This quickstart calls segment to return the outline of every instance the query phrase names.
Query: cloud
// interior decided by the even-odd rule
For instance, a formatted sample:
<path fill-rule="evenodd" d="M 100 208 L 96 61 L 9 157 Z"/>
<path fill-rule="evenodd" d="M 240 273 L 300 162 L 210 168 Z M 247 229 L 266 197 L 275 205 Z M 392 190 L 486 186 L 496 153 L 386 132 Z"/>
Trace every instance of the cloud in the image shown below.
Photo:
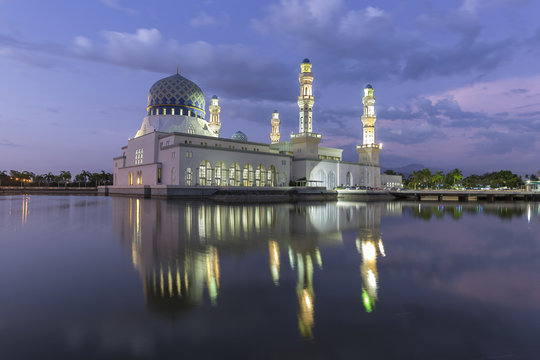
<path fill-rule="evenodd" d="M 281 100 L 285 99 L 285 93 L 289 100 L 294 90 L 294 84 L 289 79 L 289 69 L 281 64 L 266 59 L 256 54 L 255 49 L 241 45 L 215 45 L 202 41 L 197 41 L 189 43 L 180 43 L 173 39 L 165 39 L 157 28 L 141 28 L 132 33 L 108 31 L 102 31 L 103 41 L 96 44 L 85 37 L 79 36 L 75 38 L 70 50 L 71 55 L 82 59 L 162 73 L 172 73 L 180 63 L 180 72 L 187 76 L 193 76 L 193 80 L 216 93 L 220 92 L 228 95 L 243 98 L 253 98 Z M 289 93 L 283 87 L 283 83 L 290 84 Z M 207 72 L 209 68 L 215 69 L 212 73 Z"/>
<path fill-rule="evenodd" d="M 130 15 L 137 15 L 137 11 L 131 8 L 124 7 L 120 5 L 120 0 L 100 0 L 102 4 L 103 4 L 108 7 L 114 9 L 119 10 L 126 13 Z"/>
<path fill-rule="evenodd" d="M 21 147 L 22 145 L 14 143 L 10 140 L 6 139 L 0 139 L 0 146 L 7 147 Z"/>
<path fill-rule="evenodd" d="M 339 66 L 341 71 L 331 77 L 322 78 L 328 82 L 335 81 L 348 81 L 355 82 L 360 79 L 379 80 L 414 80 L 445 76 L 469 74 L 484 76 L 490 73 L 515 54 L 515 48 L 522 44 L 511 37 L 494 39 L 480 38 L 482 27 L 478 19 L 467 11 L 451 10 L 443 14 L 425 13 L 418 16 L 418 21 L 413 21 L 411 27 L 395 21 L 394 16 L 380 7 L 369 6 L 358 10 L 349 9 L 344 2 L 336 0 L 329 1 L 322 6 L 321 1 L 307 0 L 282 0 L 276 4 L 269 6 L 262 18 L 251 20 L 252 27 L 263 34 L 271 34 L 274 38 L 276 33 L 289 37 L 296 43 L 302 52 L 325 54 L 317 61 L 324 66 Z M 462 5 L 469 10 L 476 9 L 479 5 L 474 0 Z M 424 30 L 428 30 L 431 36 L 425 36 Z M 511 1 L 504 1 L 505 5 Z"/>
<path fill-rule="evenodd" d="M 532 1 L 530 0 L 464 0 L 462 4 L 459 9 L 460 11 L 467 12 L 474 14 L 476 14 L 480 8 L 486 7 L 501 6 L 517 6 L 529 3 Z"/>
<path fill-rule="evenodd" d="M 216 25 L 217 23 L 216 19 L 212 16 L 205 13 L 202 13 L 197 16 L 193 18 L 189 22 L 191 26 L 196 27 L 203 27 Z"/>

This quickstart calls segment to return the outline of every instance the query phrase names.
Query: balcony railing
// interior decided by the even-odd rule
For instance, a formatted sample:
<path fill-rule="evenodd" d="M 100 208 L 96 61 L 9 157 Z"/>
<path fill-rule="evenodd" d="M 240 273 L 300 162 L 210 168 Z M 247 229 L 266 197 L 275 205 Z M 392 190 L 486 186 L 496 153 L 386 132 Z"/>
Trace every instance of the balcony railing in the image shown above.
<path fill-rule="evenodd" d="M 315 133 L 311 133 L 305 132 L 307 133 L 291 133 L 290 135 L 291 139 L 296 138 L 306 137 L 317 138 L 321 138 L 321 134 Z"/>

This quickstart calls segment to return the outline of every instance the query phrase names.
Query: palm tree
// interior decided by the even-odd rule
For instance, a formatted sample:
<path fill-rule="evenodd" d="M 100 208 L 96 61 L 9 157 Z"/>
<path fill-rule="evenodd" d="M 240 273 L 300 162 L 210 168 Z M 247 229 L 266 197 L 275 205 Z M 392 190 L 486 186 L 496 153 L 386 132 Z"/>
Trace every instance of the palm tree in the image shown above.
<path fill-rule="evenodd" d="M 45 181 L 47 184 L 47 186 L 50 186 L 50 183 L 54 182 L 55 178 L 57 177 L 50 172 L 44 175 Z"/>
<path fill-rule="evenodd" d="M 451 177 L 452 176 L 453 182 L 453 186 L 455 189 L 457 185 L 457 183 L 458 185 L 462 178 L 463 180 L 463 176 L 460 170 L 456 168 L 450 172 Z"/>
<path fill-rule="evenodd" d="M 436 171 L 432 179 L 436 187 L 436 188 L 440 188 L 440 185 L 442 181 L 443 181 L 445 177 L 442 171 Z"/>
<path fill-rule="evenodd" d="M 45 179 L 45 175 L 34 175 L 33 181 L 38 183 L 38 186 L 41 186 L 41 184 Z"/>
<path fill-rule="evenodd" d="M 2 183 L 2 179 L 7 179 L 9 178 L 6 171 L 5 170 L 1 170 L 3 171 L 0 171 L 0 187 Z"/>
<path fill-rule="evenodd" d="M 21 187 L 22 185 L 22 181 L 21 172 L 14 170 L 10 170 L 10 174 L 13 181 L 20 182 Z"/>
<path fill-rule="evenodd" d="M 427 168 L 424 169 L 420 171 L 419 170 L 420 181 L 421 179 L 421 183 L 426 189 L 431 184 L 433 175 L 432 175 L 430 170 Z"/>
<path fill-rule="evenodd" d="M 77 174 L 74 179 L 75 179 L 75 182 L 77 182 L 79 186 L 80 189 L 81 185 L 81 182 L 85 182 L 86 179 L 84 175 L 81 173 L 82 174 Z"/>
<path fill-rule="evenodd" d="M 70 172 L 71 171 L 61 171 L 59 177 L 64 183 L 65 187 L 67 186 L 67 181 L 68 183 L 70 179 L 71 181 L 72 176 Z"/>
<path fill-rule="evenodd" d="M 92 175 L 93 174 L 88 171 L 84 170 L 81 173 L 81 174 L 84 178 L 85 188 L 87 185 L 87 184 L 89 181 Z"/>

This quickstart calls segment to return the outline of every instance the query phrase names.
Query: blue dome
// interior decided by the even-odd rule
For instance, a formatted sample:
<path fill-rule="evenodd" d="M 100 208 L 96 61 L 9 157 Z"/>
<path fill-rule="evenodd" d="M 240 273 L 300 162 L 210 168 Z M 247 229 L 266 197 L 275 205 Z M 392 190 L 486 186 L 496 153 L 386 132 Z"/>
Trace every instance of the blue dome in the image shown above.
<path fill-rule="evenodd" d="M 203 92 L 198 85 L 182 76 L 177 74 L 156 81 L 149 90 L 148 99 L 148 115 L 156 114 L 162 114 L 164 110 L 166 114 L 180 114 L 180 109 L 182 109 L 184 115 L 189 114 L 189 111 L 195 112 L 195 114 L 204 118 L 205 114 L 205 100 Z M 179 110 L 172 112 L 173 108 Z"/>
<path fill-rule="evenodd" d="M 367 84 L 365 88 L 368 89 L 373 89 L 372 85 L 371 84 Z"/>
<path fill-rule="evenodd" d="M 232 135 L 231 138 L 233 140 L 245 142 L 249 141 L 246 135 L 246 134 L 241 131 L 238 131 Z"/>
<path fill-rule="evenodd" d="M 310 60 L 307 58 L 306 58 L 301 62 L 304 63 L 310 63 Z"/>

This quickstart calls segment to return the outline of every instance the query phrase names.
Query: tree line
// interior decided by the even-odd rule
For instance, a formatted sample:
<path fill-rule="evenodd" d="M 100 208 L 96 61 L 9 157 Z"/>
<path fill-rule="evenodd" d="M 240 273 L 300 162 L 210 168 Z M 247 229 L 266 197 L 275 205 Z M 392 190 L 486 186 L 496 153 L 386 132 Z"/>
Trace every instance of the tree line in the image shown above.
<path fill-rule="evenodd" d="M 62 186 L 67 187 L 83 187 L 105 185 L 113 185 L 113 174 L 103 171 L 100 172 L 91 172 L 83 170 L 81 173 L 77 174 L 73 177 L 70 171 L 61 171 L 57 175 L 50 172 L 45 174 L 36 174 L 30 171 L 24 171 L 10 170 L 9 174 L 5 169 L 0 172 L 0 186 L 34 186 L 38 187 L 45 186 L 49 187 L 54 186 L 58 187 Z"/>
<path fill-rule="evenodd" d="M 461 170 L 456 168 L 446 173 L 439 171 L 432 172 L 431 169 L 426 169 L 415 171 L 411 174 L 407 176 L 397 173 L 392 170 L 385 171 L 385 174 L 392 175 L 402 175 L 404 187 L 411 189 L 499 189 L 503 188 L 510 189 L 516 189 L 524 186 L 524 181 L 520 176 L 507 170 L 503 170 L 496 172 L 485 173 L 481 175 L 474 174 L 464 177 Z M 538 181 L 538 177 L 534 174 L 529 175 L 525 175 L 525 178 L 534 181 Z"/>

